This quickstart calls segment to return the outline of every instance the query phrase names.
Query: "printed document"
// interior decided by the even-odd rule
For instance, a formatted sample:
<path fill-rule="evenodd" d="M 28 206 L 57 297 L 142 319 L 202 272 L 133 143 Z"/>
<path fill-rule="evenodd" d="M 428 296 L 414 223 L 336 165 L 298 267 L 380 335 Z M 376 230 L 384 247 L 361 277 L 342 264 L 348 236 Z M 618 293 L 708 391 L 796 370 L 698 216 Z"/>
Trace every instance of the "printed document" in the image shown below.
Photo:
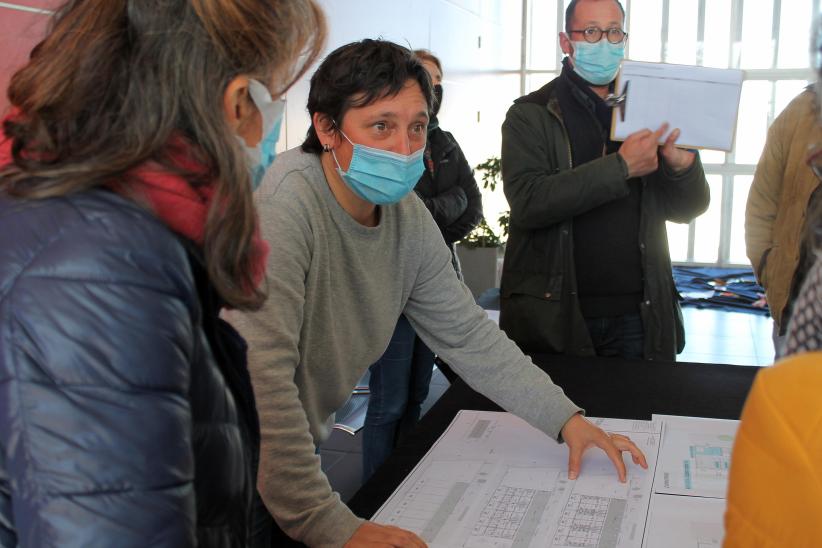
<path fill-rule="evenodd" d="M 739 421 L 675 416 L 653 415 L 654 421 L 663 423 L 662 440 L 654 487 L 655 492 L 660 493 L 719 498 L 725 498 L 727 490 L 728 476 L 732 449 Z"/>
<path fill-rule="evenodd" d="M 628 473 L 626 484 L 619 483 L 613 464 L 602 451 L 591 449 L 584 454 L 580 478 L 572 481 L 567 478 L 568 449 L 513 415 L 499 412 L 461 411 L 440 439 L 373 518 L 376 522 L 393 525 L 416 532 L 430 547 L 504 547 L 523 548 L 545 546 L 558 547 L 641 547 L 650 498 L 660 435 L 658 424 L 647 421 L 592 419 L 607 431 L 625 433 L 644 451 L 649 464 L 648 471 L 634 464 L 629 456 L 624 457 Z"/>
<path fill-rule="evenodd" d="M 721 547 L 730 453 L 739 421 L 656 415 L 650 420 L 588 418 L 606 431 L 627 434 L 645 454 L 650 468 L 645 471 L 624 454 L 628 475 L 628 484 L 619 484 L 613 465 L 603 452 L 593 448 L 585 453 L 579 478 L 573 481 L 567 479 L 568 450 L 522 420 L 508 413 L 462 410 L 423 459 L 376 514 L 372 520 L 414 531 L 433 548 L 525 548 L 548 547 L 634 548 Z"/>
<path fill-rule="evenodd" d="M 667 121 L 671 130 L 678 128 L 682 131 L 676 145 L 687 148 L 702 148 L 732 151 L 744 73 L 740 70 L 624 60 L 617 78 L 616 89 L 625 94 L 625 102 L 614 108 L 611 139 L 619 141 L 625 140 L 630 134 L 646 128 L 654 131 Z"/>
<path fill-rule="evenodd" d="M 724 499 L 676 496 L 660 494 L 653 494 L 643 548 L 720 548 L 724 537 L 724 527 L 723 520 L 726 504 Z"/>

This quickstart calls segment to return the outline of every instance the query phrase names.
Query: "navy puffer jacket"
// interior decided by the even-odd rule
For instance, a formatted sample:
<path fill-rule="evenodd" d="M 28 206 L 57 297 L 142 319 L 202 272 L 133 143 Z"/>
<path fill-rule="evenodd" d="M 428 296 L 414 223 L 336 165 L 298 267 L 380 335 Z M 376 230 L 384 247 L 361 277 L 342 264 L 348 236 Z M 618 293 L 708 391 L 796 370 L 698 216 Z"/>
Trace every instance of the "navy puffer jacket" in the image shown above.
<path fill-rule="evenodd" d="M 245 367 L 243 340 L 217 317 L 219 306 L 195 254 L 159 220 L 135 204 L 111 192 L 97 190 L 59 198 L 23 202 L 0 197 L 0 546 L 44 547 L 244 546 L 247 541 L 247 517 L 254 485 L 257 436 L 256 413 Z"/>

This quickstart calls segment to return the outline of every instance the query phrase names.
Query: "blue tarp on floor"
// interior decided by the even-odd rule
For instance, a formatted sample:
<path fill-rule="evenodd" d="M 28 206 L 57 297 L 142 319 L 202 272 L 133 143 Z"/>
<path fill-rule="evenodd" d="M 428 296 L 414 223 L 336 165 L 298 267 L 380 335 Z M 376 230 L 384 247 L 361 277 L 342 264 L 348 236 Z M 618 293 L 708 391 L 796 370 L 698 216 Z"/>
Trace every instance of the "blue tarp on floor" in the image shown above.
<path fill-rule="evenodd" d="M 673 269 L 674 279 L 677 289 L 682 297 L 681 305 L 686 306 L 695 306 L 701 308 L 714 308 L 738 311 L 743 311 L 766 315 L 770 314 L 764 295 L 764 289 L 757 283 L 752 268 L 685 267 L 676 265 Z"/>
<path fill-rule="evenodd" d="M 686 267 L 677 265 L 673 269 L 674 280 L 678 291 L 682 297 L 681 305 L 686 306 L 694 306 L 700 308 L 711 308 L 749 312 L 769 316 L 769 310 L 764 297 L 764 289 L 757 283 L 751 268 Z M 499 288 L 491 288 L 486 291 L 476 300 L 484 309 L 499 310 Z"/>

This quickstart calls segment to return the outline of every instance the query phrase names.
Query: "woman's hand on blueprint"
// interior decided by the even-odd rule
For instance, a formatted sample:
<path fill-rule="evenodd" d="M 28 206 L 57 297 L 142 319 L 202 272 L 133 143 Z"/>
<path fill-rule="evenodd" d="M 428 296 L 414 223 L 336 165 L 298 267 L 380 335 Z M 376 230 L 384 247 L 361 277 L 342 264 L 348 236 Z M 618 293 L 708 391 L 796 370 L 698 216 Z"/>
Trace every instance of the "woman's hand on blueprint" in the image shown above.
<path fill-rule="evenodd" d="M 596 446 L 604 451 L 616 467 L 620 482 L 626 482 L 626 468 L 622 458 L 622 452 L 626 451 L 630 453 L 634 463 L 648 469 L 646 458 L 640 449 L 626 436 L 614 433 L 607 433 L 579 414 L 575 414 L 566 422 L 561 431 L 562 437 L 569 449 L 569 469 L 568 476 L 571 480 L 578 478 L 583 453 L 592 446 Z"/>
<path fill-rule="evenodd" d="M 345 545 L 345 548 L 386 547 L 409 548 L 426 548 L 427 546 L 425 542 L 412 532 L 393 526 L 382 525 L 367 521 L 359 527 Z"/>

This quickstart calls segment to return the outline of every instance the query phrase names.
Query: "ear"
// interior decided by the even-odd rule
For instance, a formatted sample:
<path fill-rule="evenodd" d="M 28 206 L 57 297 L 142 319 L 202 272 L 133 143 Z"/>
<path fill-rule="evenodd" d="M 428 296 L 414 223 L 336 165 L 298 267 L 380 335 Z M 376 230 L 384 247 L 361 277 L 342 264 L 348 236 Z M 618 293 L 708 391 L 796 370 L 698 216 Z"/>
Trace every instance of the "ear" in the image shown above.
<path fill-rule="evenodd" d="M 569 56 L 571 56 L 573 52 L 573 45 L 569 35 L 564 32 L 559 32 L 559 42 L 562 52 Z"/>
<path fill-rule="evenodd" d="M 325 145 L 327 144 L 334 148 L 338 147 L 340 137 L 336 127 L 333 121 L 327 114 L 315 112 L 312 117 L 312 124 L 319 138 L 321 144 Z"/>
<path fill-rule="evenodd" d="M 223 98 L 224 115 L 229 126 L 235 133 L 239 133 L 241 128 L 255 111 L 250 99 L 249 90 L 249 77 L 241 75 L 231 80 L 226 87 Z"/>

